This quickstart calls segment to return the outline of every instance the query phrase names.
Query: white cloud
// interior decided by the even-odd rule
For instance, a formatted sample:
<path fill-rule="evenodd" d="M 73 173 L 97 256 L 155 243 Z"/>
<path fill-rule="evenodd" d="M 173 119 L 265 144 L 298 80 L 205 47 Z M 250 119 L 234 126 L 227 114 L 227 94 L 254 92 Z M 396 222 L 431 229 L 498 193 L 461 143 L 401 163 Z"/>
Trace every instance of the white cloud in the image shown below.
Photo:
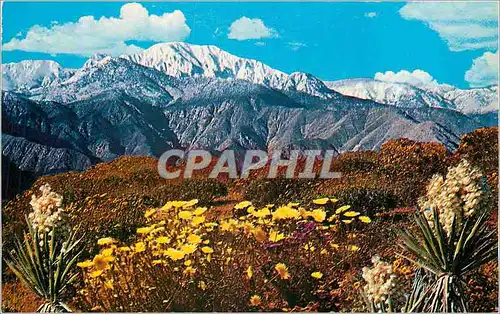
<path fill-rule="evenodd" d="M 261 19 L 255 18 L 251 19 L 244 16 L 234 21 L 231 25 L 230 24 L 228 38 L 237 40 L 241 41 L 243 40 L 256 39 L 278 37 L 277 33 L 274 29 L 267 27 Z"/>
<path fill-rule="evenodd" d="M 465 79 L 471 87 L 481 87 L 491 85 L 498 84 L 499 64 L 499 56 L 498 51 L 494 53 L 486 52 L 481 56 L 473 60 L 473 63 L 471 67 L 465 74 Z"/>
<path fill-rule="evenodd" d="M 365 13 L 364 16 L 369 18 L 373 18 L 377 16 L 377 13 L 375 12 L 367 12 L 369 13 Z"/>
<path fill-rule="evenodd" d="M 385 73 L 377 72 L 374 77 L 377 80 L 389 82 L 394 83 L 404 83 L 409 84 L 414 86 L 433 85 L 438 85 L 437 81 L 428 73 L 419 69 L 417 69 L 411 72 L 404 70 L 398 71 L 400 72 L 386 71 Z"/>
<path fill-rule="evenodd" d="M 161 42 L 176 41 L 181 41 L 189 35 L 190 31 L 183 13 L 178 10 L 160 15 L 149 14 L 146 8 L 138 3 L 127 3 L 120 8 L 120 17 L 103 17 L 96 19 L 92 16 L 82 16 L 77 21 L 46 27 L 35 25 L 31 27 L 22 39 L 13 38 L 2 46 L 5 51 L 20 50 L 33 52 L 77 54 L 87 56 L 97 53 L 102 53 L 112 55 L 128 54 L 137 52 L 143 49 L 127 42 L 132 40 Z"/>
<path fill-rule="evenodd" d="M 417 2 L 409 3 L 400 9 L 399 13 L 405 19 L 422 21 L 439 34 L 442 39 L 446 41 L 451 51 L 458 51 L 480 49 L 495 49 L 498 45 L 498 2 L 490 2 Z"/>

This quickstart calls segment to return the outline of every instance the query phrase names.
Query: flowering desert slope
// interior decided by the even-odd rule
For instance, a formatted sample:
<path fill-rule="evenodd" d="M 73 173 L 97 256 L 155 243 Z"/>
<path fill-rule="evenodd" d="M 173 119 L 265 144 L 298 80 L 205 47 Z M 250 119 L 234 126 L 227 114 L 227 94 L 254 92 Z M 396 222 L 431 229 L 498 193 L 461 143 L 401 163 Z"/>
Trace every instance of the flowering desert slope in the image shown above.
<path fill-rule="evenodd" d="M 2 308 L 7 311 L 33 311 L 42 306 L 55 309 L 65 306 L 73 310 L 92 311 L 265 311 L 369 311 L 409 309 L 420 311 L 462 310 L 492 312 L 498 307 L 498 284 L 496 253 L 497 217 L 498 173 L 498 127 L 479 129 L 462 137 L 456 150 L 450 151 L 442 144 L 417 142 L 406 139 L 392 140 L 382 145 L 379 151 L 360 151 L 340 154 L 333 162 L 333 169 L 344 173 L 341 179 L 313 180 L 265 179 L 259 170 L 249 179 L 206 179 L 207 171 L 195 172 L 194 179 L 170 181 L 160 178 L 156 170 L 156 159 L 150 157 L 126 156 L 80 171 L 40 177 L 31 188 L 3 205 L 3 254 L 8 256 L 17 250 L 14 239 L 27 231 L 27 225 L 41 233 L 56 228 L 58 237 L 68 237 L 68 230 L 74 230 L 81 250 L 65 280 L 74 275 L 72 282 L 63 292 L 50 294 L 50 298 L 28 290 L 29 285 L 22 285 L 11 270 L 5 268 Z M 460 250 L 461 257 L 453 263 L 438 258 L 429 264 L 414 246 L 405 246 L 424 229 L 428 236 L 435 230 L 446 239 L 470 233 L 478 220 L 481 228 L 469 239 L 478 245 L 457 247 L 437 246 L 435 250 Z M 454 273 L 465 284 L 456 287 L 463 290 L 464 302 L 434 303 L 404 301 L 422 284 L 427 285 L 432 293 L 446 293 L 433 286 L 434 273 L 440 281 Z M 416 205 L 439 210 L 436 221 L 431 211 L 416 212 Z M 451 300 L 463 300 L 458 295 L 442 295 Z M 470 256 L 482 256 L 480 261 L 469 260 Z M 455 263 L 459 268 L 446 268 Z"/>

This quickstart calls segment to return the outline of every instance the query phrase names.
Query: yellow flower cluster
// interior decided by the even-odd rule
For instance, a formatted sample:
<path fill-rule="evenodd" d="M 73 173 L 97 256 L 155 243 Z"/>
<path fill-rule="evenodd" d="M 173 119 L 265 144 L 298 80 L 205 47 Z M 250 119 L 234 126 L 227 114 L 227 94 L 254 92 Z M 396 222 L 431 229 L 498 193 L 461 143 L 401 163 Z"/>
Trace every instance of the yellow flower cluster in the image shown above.
<path fill-rule="evenodd" d="M 287 244 L 289 239 L 299 252 L 296 261 L 311 263 L 319 256 L 326 261 L 341 250 L 354 253 L 360 248 L 345 241 L 341 245 L 331 242 L 306 242 L 306 247 L 296 246 L 293 241 L 304 228 L 318 232 L 318 239 L 324 239 L 338 230 L 339 225 L 350 223 L 356 220 L 362 223 L 370 222 L 369 218 L 351 210 L 348 205 L 334 209 L 335 198 L 325 201 L 316 201 L 310 210 L 297 203 L 289 203 L 283 206 L 268 205 L 258 209 L 246 200 L 233 206 L 240 212 L 244 209 L 248 213 L 237 217 L 220 217 L 208 212 L 207 208 L 198 206 L 198 200 L 167 202 L 163 207 L 146 210 L 145 217 L 149 224 L 136 229 L 137 240 L 130 245 L 121 246 L 114 238 L 102 238 L 97 241 L 103 248 L 94 258 L 77 264 L 84 270 L 86 287 L 84 292 L 104 302 L 106 308 L 113 309 L 112 301 L 123 305 L 117 310 L 134 309 L 130 303 L 140 308 L 142 300 L 152 299 L 154 294 L 158 300 L 170 300 L 179 293 L 179 289 L 196 289 L 197 293 L 215 293 L 221 286 L 228 286 L 227 281 L 234 281 L 233 286 L 250 281 L 251 285 L 241 286 L 275 289 L 271 282 L 279 280 L 291 281 L 305 271 L 305 280 L 320 281 L 324 276 L 320 266 L 314 266 L 314 273 L 280 259 L 272 262 L 272 269 L 270 273 L 263 269 L 268 247 Z M 261 290 L 241 291 L 242 295 L 253 295 L 249 300 L 246 296 L 245 306 L 263 307 L 269 296 Z M 101 296 L 102 291 L 112 291 L 108 297 Z M 234 273 L 235 269 L 240 269 L 236 277 Z"/>

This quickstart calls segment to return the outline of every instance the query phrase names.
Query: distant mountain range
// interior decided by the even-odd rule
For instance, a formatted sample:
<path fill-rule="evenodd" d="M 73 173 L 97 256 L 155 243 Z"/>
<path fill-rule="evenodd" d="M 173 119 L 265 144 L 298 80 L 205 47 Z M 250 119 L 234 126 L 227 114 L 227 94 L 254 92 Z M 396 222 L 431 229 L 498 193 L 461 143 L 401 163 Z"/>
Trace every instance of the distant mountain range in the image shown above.
<path fill-rule="evenodd" d="M 363 79 L 326 82 L 307 73 L 285 74 L 258 61 L 237 57 L 214 46 L 200 46 L 181 43 L 156 44 L 139 54 L 115 58 L 97 54 L 78 69 L 65 69 L 53 61 L 25 61 L 3 65 L 2 118 L 2 151 L 4 158 L 21 170 L 32 172 L 36 175 L 84 169 L 100 161 L 107 161 L 124 154 L 158 156 L 169 148 L 204 148 L 215 152 L 230 148 L 238 150 L 249 149 L 332 149 L 340 153 L 348 151 L 379 148 L 386 140 L 405 137 L 413 140 L 440 142 L 450 149 L 455 149 L 461 135 L 479 127 L 497 124 L 498 87 L 464 90 L 448 86 L 421 87 Z"/>

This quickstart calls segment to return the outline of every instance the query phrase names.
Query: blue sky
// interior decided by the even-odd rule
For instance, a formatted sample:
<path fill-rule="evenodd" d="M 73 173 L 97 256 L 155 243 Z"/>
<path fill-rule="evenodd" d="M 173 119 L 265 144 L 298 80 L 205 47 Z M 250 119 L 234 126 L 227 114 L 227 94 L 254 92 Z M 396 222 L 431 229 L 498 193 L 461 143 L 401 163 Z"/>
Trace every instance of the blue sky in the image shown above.
<path fill-rule="evenodd" d="M 325 80 L 365 77 L 373 78 L 379 72 L 378 78 L 396 81 L 425 81 L 451 84 L 460 87 L 491 85 L 498 80 L 498 6 L 497 2 L 483 3 L 444 3 L 430 4 L 379 3 L 165 3 L 147 2 L 128 7 L 120 13 L 125 3 L 114 2 L 106 3 L 68 3 L 54 2 L 26 3 L 8 2 L 3 4 L 3 62 L 15 62 L 27 59 L 49 59 L 57 61 L 64 67 L 76 68 L 82 65 L 92 52 L 102 52 L 116 55 L 138 51 L 157 42 L 170 41 L 183 41 L 195 44 L 212 44 L 238 56 L 256 59 L 285 72 L 301 71 L 308 72 Z M 83 16 L 93 16 L 93 19 L 79 19 Z"/>

